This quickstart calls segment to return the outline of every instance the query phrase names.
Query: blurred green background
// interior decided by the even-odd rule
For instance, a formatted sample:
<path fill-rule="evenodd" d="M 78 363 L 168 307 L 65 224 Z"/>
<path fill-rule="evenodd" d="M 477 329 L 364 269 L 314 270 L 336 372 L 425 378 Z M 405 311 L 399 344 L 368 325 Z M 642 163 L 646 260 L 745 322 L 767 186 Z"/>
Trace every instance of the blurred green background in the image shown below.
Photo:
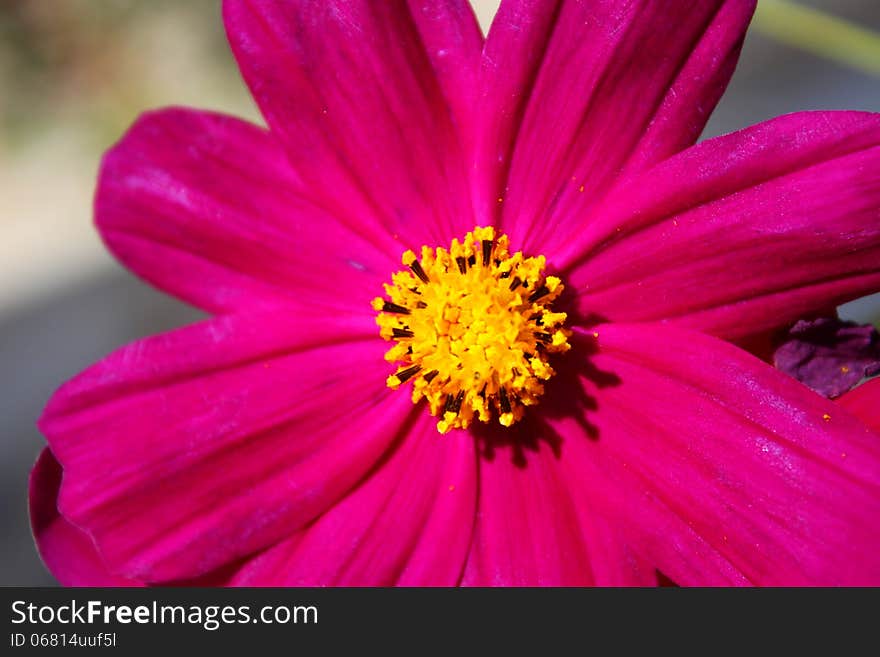
<path fill-rule="evenodd" d="M 259 121 L 258 114 L 240 78 L 226 43 L 217 0 L 0 0 L 0 419 L 3 430 L 0 439 L 0 585 L 37 585 L 54 583 L 40 563 L 30 538 L 26 507 L 26 475 L 44 442 L 33 424 L 50 394 L 61 382 L 121 344 L 192 321 L 200 314 L 138 282 L 107 256 L 91 224 L 91 202 L 99 159 L 142 110 L 165 105 L 188 105 L 225 111 Z M 880 4 L 877 0 L 762 0 L 737 72 L 705 135 L 728 132 L 783 113 L 806 109 L 880 109 Z M 844 314 L 867 322 L 880 317 L 880 302 L 876 296 L 845 307 Z M 497 7 L 497 0 L 474 1 L 484 29 Z"/>

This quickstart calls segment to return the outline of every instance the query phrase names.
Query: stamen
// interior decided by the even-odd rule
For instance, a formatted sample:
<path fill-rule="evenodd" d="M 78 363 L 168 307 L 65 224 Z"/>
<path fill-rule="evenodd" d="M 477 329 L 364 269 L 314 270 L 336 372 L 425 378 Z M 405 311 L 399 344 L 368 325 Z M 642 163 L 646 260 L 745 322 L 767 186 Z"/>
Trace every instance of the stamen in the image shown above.
<path fill-rule="evenodd" d="M 393 274 L 391 283 L 384 286 L 388 299 L 379 298 L 372 301 L 383 338 L 396 342 L 386 354 L 387 361 L 398 363 L 398 371 L 387 378 L 392 389 L 412 380 L 412 401 L 425 399 L 441 434 L 455 428 L 466 428 L 476 420 L 488 422 L 494 418 L 503 426 L 509 426 L 522 418 L 526 407 L 537 404 L 544 391 L 543 383 L 555 373 L 549 362 L 550 355 L 567 351 L 569 333 L 563 326 L 567 316 L 550 308 L 564 288 L 558 278 L 544 275 L 545 257 L 525 257 L 521 252 L 509 253 L 507 236 L 496 234 L 495 228 L 476 228 L 461 241 L 453 240 L 449 249 L 422 247 L 420 255 L 408 250 L 401 259 L 406 269 Z M 530 295 L 519 288 L 534 290 Z"/>
<path fill-rule="evenodd" d="M 502 413 L 507 414 L 511 412 L 511 406 L 507 394 L 506 390 L 503 386 L 499 391 L 500 406 Z"/>
<path fill-rule="evenodd" d="M 545 285 L 542 285 L 530 295 L 529 300 L 531 303 L 539 299 L 550 292 Z"/>
<path fill-rule="evenodd" d="M 409 309 L 391 302 L 385 301 L 382 306 L 382 311 L 391 313 L 404 314 L 411 314 Z"/>
<path fill-rule="evenodd" d="M 406 369 L 398 372 L 394 375 L 400 383 L 404 383 L 411 378 L 421 370 L 421 365 L 414 365 Z"/>
<path fill-rule="evenodd" d="M 430 282 L 428 277 L 418 260 L 414 260 L 409 266 L 419 279 L 425 283 Z"/>
<path fill-rule="evenodd" d="M 482 263 L 484 267 L 488 266 L 491 258 L 492 252 L 494 245 L 494 241 L 490 240 L 484 240 L 481 242 L 482 250 Z"/>

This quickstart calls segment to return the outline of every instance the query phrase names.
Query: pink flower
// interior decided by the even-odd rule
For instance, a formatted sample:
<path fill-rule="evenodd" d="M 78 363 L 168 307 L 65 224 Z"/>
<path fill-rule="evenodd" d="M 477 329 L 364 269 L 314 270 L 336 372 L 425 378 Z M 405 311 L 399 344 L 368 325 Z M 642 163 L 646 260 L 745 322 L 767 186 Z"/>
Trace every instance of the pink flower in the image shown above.
<path fill-rule="evenodd" d="M 880 404 L 876 403 L 880 396 L 880 377 L 871 380 L 841 396 L 837 401 L 850 412 L 854 414 L 875 431 L 880 433 Z"/>
<path fill-rule="evenodd" d="M 865 386 L 832 403 L 735 345 L 880 288 L 880 116 L 856 112 L 801 112 L 694 145 L 731 74 L 755 3 L 747 0 L 693 2 L 505 0 L 485 43 L 465 0 L 356 1 L 226 0 L 223 11 L 232 48 L 270 130 L 207 112 L 172 108 L 144 115 L 103 161 L 96 199 L 97 226 L 115 256 L 150 283 L 215 315 L 210 320 L 122 347 L 60 388 L 39 422 L 50 444 L 33 470 L 31 492 L 34 530 L 43 559 L 63 584 L 430 584 L 434 585 L 655 584 L 659 572 L 682 585 L 880 584 L 880 437 L 854 414 L 878 407 L 878 386 Z M 439 435 L 424 402 L 412 404 L 408 381 L 392 391 L 372 301 L 398 269 L 405 249 L 445 247 L 477 226 L 494 226 L 527 256 L 542 256 L 566 289 L 556 305 L 567 313 L 569 352 L 547 355 L 556 374 L 510 429 L 498 425 L 506 393 L 472 389 L 446 409 L 452 420 L 485 397 L 492 422 Z M 428 337 L 401 332 L 417 348 L 398 360 L 417 364 Z"/>

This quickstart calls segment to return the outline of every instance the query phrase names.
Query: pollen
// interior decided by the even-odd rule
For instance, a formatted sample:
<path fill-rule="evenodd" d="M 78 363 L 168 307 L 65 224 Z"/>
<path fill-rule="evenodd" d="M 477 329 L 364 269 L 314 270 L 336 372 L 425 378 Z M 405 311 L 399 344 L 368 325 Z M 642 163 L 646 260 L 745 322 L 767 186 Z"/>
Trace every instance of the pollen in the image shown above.
<path fill-rule="evenodd" d="M 559 278 L 545 275 L 545 257 L 525 257 L 521 252 L 509 253 L 509 239 L 491 227 L 477 228 L 460 240 L 454 238 L 449 249 L 422 247 L 420 256 L 409 250 L 401 256 L 405 269 L 393 274 L 391 283 L 385 285 L 386 298 L 373 299 L 382 338 L 395 343 L 384 356 L 398 368 L 386 381 L 392 390 L 411 383 L 413 403 L 425 399 L 441 433 L 469 427 L 476 420 L 510 426 L 523 417 L 527 407 L 536 405 L 544 392 L 544 383 L 555 374 L 549 362 L 551 355 L 568 351 L 570 332 L 564 328 L 566 313 L 552 311 L 552 305 L 564 288 Z"/>

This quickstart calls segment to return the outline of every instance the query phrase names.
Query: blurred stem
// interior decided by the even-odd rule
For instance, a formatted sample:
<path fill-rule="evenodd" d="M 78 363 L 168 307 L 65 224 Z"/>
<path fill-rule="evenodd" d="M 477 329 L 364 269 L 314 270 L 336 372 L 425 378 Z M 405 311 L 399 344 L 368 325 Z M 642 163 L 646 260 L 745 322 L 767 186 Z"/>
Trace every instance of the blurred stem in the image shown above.
<path fill-rule="evenodd" d="M 753 24 L 755 29 L 779 41 L 811 53 L 857 69 L 868 74 L 880 77 L 880 34 L 871 30 L 813 8 L 807 7 L 788 0 L 759 0 Z"/>

